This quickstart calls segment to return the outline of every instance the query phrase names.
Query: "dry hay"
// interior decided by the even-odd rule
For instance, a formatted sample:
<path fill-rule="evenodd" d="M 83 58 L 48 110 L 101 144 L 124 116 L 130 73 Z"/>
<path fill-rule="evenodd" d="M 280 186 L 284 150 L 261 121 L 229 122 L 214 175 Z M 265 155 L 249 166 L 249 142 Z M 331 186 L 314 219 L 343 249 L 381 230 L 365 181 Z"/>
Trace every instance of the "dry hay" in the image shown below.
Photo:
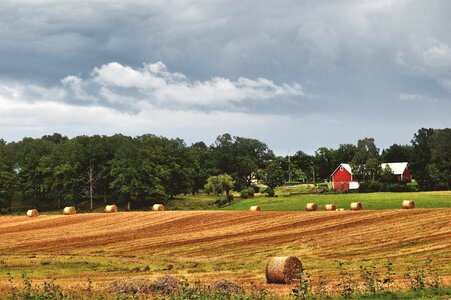
<path fill-rule="evenodd" d="M 265 269 L 267 283 L 271 283 L 288 284 L 298 279 L 302 276 L 302 263 L 297 257 L 291 256 L 289 257 L 274 257 L 269 260 L 266 266 L 266 271 Z"/>
<path fill-rule="evenodd" d="M 239 285 L 232 281 L 227 280 L 223 279 L 221 279 L 216 281 L 211 285 L 211 289 L 215 292 L 220 293 L 224 293 L 232 295 L 240 295 L 244 294 L 244 289 Z"/>
<path fill-rule="evenodd" d="M 180 292 L 182 288 L 182 282 L 177 277 L 169 275 L 165 275 L 160 277 L 159 277 L 152 282 L 149 287 L 151 292 L 167 295 L 174 294 L 172 293 Z"/>
<path fill-rule="evenodd" d="M 118 208 L 117 206 L 113 204 L 114 205 L 107 205 L 104 210 L 105 213 L 113 213 L 118 212 Z"/>
<path fill-rule="evenodd" d="M 150 293 L 151 289 L 152 282 L 150 280 L 143 278 L 132 278 L 130 279 L 117 279 L 109 283 L 105 290 L 106 292 L 111 293 L 116 293 L 114 294 L 120 293 L 143 294 Z"/>
<path fill-rule="evenodd" d="M 63 211 L 64 216 L 65 215 L 69 215 L 76 214 L 76 210 L 74 206 L 69 206 L 71 207 L 65 207 Z"/>
<path fill-rule="evenodd" d="M 363 206 L 362 203 L 358 202 L 354 202 L 350 204 L 350 209 L 353 210 L 363 210 Z"/>
<path fill-rule="evenodd" d="M 415 208 L 415 202 L 412 200 L 403 200 L 402 205 L 402 209 L 411 209 Z"/>
<path fill-rule="evenodd" d="M 35 217 L 39 216 L 39 213 L 37 209 L 30 209 L 32 210 L 28 210 L 26 214 L 29 217 Z"/>
<path fill-rule="evenodd" d="M 325 206 L 325 210 L 328 211 L 336 211 L 337 209 L 335 204 L 326 204 Z"/>
<path fill-rule="evenodd" d="M 152 211 L 164 211 L 164 209 L 165 209 L 163 204 L 154 204 L 152 207 Z"/>
<path fill-rule="evenodd" d="M 261 211 L 261 210 L 260 206 L 251 206 L 250 209 L 250 211 Z"/>
<path fill-rule="evenodd" d="M 306 206 L 306 211 L 317 211 L 318 209 L 318 205 L 315 203 L 307 203 Z"/>

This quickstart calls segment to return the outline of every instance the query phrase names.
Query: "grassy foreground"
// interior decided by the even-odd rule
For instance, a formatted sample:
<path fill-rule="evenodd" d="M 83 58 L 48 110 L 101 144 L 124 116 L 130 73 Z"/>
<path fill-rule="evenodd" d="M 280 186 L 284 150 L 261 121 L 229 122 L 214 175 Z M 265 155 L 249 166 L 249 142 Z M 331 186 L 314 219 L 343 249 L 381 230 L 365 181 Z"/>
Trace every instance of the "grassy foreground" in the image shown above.
<path fill-rule="evenodd" d="M 239 193 L 235 194 L 235 199 L 231 205 L 220 208 L 213 204 L 217 197 L 212 195 L 201 194 L 194 196 L 189 195 L 170 200 L 166 204 L 167 210 L 212 210 L 216 209 L 231 210 L 248 210 L 251 205 L 259 205 L 262 209 L 270 211 L 293 211 L 304 210 L 307 203 L 314 202 L 318 204 L 321 211 L 326 204 L 336 204 L 338 207 L 348 209 L 351 202 L 362 202 L 365 210 L 400 209 L 402 201 L 407 199 L 415 201 L 417 208 L 451 208 L 451 191 L 423 192 L 417 192 L 395 193 L 390 192 L 368 193 L 328 194 L 315 194 L 297 193 L 298 190 L 290 188 L 279 188 L 276 192 L 277 197 L 267 197 L 266 195 L 258 194 L 253 198 L 247 199 L 239 199 Z"/>
<path fill-rule="evenodd" d="M 443 192 L 418 192 L 396 193 L 387 192 L 371 193 L 326 194 L 312 194 L 294 195 L 270 198 L 268 197 L 259 197 L 243 200 L 226 207 L 223 209 L 230 210 L 248 210 L 250 205 L 259 205 L 263 210 L 280 211 L 285 210 L 289 211 L 304 210 L 307 203 L 312 202 L 319 204 L 319 210 L 323 210 L 326 204 L 336 204 L 338 208 L 343 208 L 348 209 L 351 202 L 361 202 L 365 209 L 372 210 L 395 209 L 400 209 L 402 201 L 407 199 L 414 200 L 417 208 L 451 208 L 451 191 L 445 191 Z"/>

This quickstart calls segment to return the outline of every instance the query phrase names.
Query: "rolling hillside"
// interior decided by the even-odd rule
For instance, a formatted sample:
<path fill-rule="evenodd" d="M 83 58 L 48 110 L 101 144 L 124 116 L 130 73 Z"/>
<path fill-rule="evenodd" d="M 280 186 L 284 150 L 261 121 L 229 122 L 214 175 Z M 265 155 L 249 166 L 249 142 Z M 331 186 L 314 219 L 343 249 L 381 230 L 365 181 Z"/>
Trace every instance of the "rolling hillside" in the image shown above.
<path fill-rule="evenodd" d="M 343 261 L 356 272 L 360 265 L 375 264 L 382 267 L 389 259 L 394 263 L 397 274 L 401 276 L 408 267 L 420 264 L 431 258 L 449 284 L 451 276 L 451 267 L 445 263 L 451 260 L 451 208 L 434 209 L 324 212 L 230 212 L 220 211 L 140 212 L 105 214 L 52 215 L 33 218 L 18 216 L 0 217 L 0 288 L 7 288 L 7 272 L 17 279 L 23 271 L 36 281 L 55 278 L 57 283 L 68 288 L 76 288 L 87 283 L 87 277 L 93 280 L 95 289 L 100 289 L 116 277 L 145 277 L 152 278 L 164 274 L 172 274 L 206 282 L 220 278 L 232 279 L 247 286 L 252 282 L 264 284 L 264 266 L 269 257 L 279 255 L 295 255 L 301 259 L 307 272 L 314 276 L 323 275 L 328 281 L 333 281 L 338 272 L 337 261 Z M 268 288 L 289 292 L 289 287 L 272 285 Z"/>

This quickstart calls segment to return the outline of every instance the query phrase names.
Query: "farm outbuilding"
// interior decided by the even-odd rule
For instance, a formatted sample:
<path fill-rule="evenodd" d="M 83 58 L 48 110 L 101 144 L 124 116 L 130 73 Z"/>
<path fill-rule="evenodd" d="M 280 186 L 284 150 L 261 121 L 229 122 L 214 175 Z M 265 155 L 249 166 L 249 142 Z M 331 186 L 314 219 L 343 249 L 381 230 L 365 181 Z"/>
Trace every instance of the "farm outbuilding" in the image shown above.
<path fill-rule="evenodd" d="M 395 163 L 382 163 L 381 166 L 382 170 L 383 170 L 388 166 L 392 171 L 397 181 L 406 180 L 411 183 L 412 177 L 412 176 L 407 162 L 397 162 Z"/>
<path fill-rule="evenodd" d="M 331 175 L 332 181 L 332 185 L 334 190 L 350 190 L 359 188 L 359 182 L 353 179 L 353 175 L 352 168 L 349 164 L 341 163 L 335 170 Z M 383 170 L 387 167 L 389 167 L 393 173 L 394 177 L 396 181 L 406 180 L 409 182 L 413 179 L 407 162 L 397 162 L 395 163 L 381 163 L 381 169 Z"/>
<path fill-rule="evenodd" d="M 352 169 L 350 165 L 345 163 L 341 163 L 335 170 L 331 175 L 333 188 L 335 190 L 341 190 L 358 189 L 359 185 L 359 183 L 358 182 L 353 180 L 353 178 Z"/>

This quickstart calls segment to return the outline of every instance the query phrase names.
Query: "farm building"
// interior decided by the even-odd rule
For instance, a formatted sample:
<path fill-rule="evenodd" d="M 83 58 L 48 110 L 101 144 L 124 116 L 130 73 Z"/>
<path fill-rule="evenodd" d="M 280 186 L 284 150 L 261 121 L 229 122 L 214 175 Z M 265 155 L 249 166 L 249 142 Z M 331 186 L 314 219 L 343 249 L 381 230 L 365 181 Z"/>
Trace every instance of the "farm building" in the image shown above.
<path fill-rule="evenodd" d="M 409 182 L 412 180 L 412 176 L 407 162 L 398 162 L 396 163 L 383 163 L 382 162 L 381 167 L 383 171 L 388 165 L 392 171 L 397 181 L 406 180 Z"/>
<path fill-rule="evenodd" d="M 333 189 L 337 190 L 341 190 L 358 189 L 359 185 L 358 181 L 354 180 L 351 166 L 345 163 L 341 163 L 335 170 L 331 175 Z M 396 163 L 382 163 L 380 168 L 384 169 L 388 166 L 392 171 L 397 181 L 406 180 L 410 182 L 412 178 L 407 162 L 398 162 Z"/>
<path fill-rule="evenodd" d="M 333 189 L 337 190 L 341 190 L 358 189 L 359 185 L 359 183 L 358 182 L 353 180 L 352 168 L 349 164 L 341 163 L 335 170 L 332 174 L 331 177 L 332 177 L 332 181 Z"/>

